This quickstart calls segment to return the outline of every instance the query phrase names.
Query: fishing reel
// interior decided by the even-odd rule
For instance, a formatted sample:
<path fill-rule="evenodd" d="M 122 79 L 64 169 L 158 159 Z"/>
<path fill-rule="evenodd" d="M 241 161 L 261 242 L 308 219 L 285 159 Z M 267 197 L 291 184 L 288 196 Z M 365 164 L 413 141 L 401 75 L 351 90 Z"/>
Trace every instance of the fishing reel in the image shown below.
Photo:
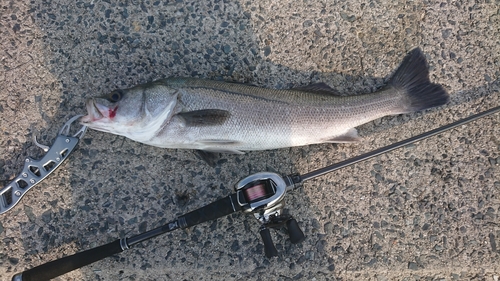
<path fill-rule="evenodd" d="M 291 243 L 296 244 L 302 242 L 305 238 L 305 236 L 299 227 L 297 221 L 290 215 L 282 213 L 285 205 L 284 201 L 284 197 L 288 189 L 293 189 L 295 185 L 286 183 L 284 178 L 277 174 L 268 172 L 261 172 L 249 176 L 243 179 L 236 184 L 235 189 L 237 192 L 237 202 L 245 213 L 253 213 L 256 219 L 262 223 L 259 232 L 262 238 L 266 257 L 270 258 L 278 255 L 277 250 L 272 240 L 269 228 L 279 229 L 286 226 L 290 239 Z M 287 179 L 289 183 L 293 183 L 292 179 Z"/>

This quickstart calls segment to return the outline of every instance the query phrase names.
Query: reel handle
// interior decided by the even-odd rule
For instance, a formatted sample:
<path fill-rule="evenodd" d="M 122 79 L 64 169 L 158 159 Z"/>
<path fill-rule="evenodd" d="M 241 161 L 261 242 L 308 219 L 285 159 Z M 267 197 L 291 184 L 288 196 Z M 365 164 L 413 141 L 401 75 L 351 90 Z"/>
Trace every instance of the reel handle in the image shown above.
<path fill-rule="evenodd" d="M 305 240 L 305 236 L 304 234 L 298 225 L 297 221 L 293 218 L 292 218 L 288 220 L 287 219 L 286 223 L 291 243 L 294 244 L 300 243 L 304 241 Z"/>
<path fill-rule="evenodd" d="M 271 237 L 269 229 L 263 225 L 262 225 L 259 232 L 262 238 L 264 244 L 264 248 L 265 254 L 267 258 L 271 258 L 275 256 L 278 256 L 278 252 L 274 245 L 274 244 Z"/>

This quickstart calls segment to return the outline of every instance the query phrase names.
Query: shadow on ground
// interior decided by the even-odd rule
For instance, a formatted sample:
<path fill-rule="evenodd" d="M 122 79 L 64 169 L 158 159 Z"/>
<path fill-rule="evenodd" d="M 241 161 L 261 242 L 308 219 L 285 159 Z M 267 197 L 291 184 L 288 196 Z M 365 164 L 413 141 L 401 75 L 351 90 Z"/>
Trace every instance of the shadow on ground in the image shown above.
<path fill-rule="evenodd" d="M 119 237 L 131 236 L 167 222 L 176 216 L 204 205 L 230 193 L 237 180 L 255 172 L 274 171 L 286 174 L 316 169 L 448 123 L 498 104 L 499 82 L 491 64 L 475 72 L 482 78 L 467 77 L 475 57 L 487 57 L 488 46 L 466 52 L 457 38 L 472 41 L 473 34 L 461 34 L 454 25 L 432 29 L 422 21 L 422 13 L 432 22 L 434 8 L 414 3 L 363 4 L 343 3 L 247 2 L 207 1 L 202 3 L 179 1 L 71 2 L 61 1 L 33 1 L 25 14 L 38 30 L 24 33 L 25 44 L 36 45 L 39 50 L 30 63 L 48 69 L 49 74 L 36 74 L 42 85 L 43 92 L 32 93 L 27 87 L 16 96 L 10 95 L 4 110 L 12 120 L 18 107 L 23 114 L 33 109 L 43 122 L 42 141 L 50 144 L 61 125 L 73 115 L 85 113 L 83 99 L 168 76 L 188 76 L 244 82 L 266 87 L 285 88 L 323 81 L 344 94 L 371 92 L 383 85 L 385 77 L 391 73 L 409 49 L 420 45 L 429 56 L 433 79 L 447 87 L 453 96 L 449 106 L 409 115 L 383 118 L 360 127 L 364 142 L 356 145 L 320 145 L 225 156 L 214 170 L 188 151 L 160 149 L 139 144 L 118 136 L 90 131 L 64 166 L 43 183 L 33 189 L 4 223 L 4 252 L 2 258 L 8 275 L 75 252 L 107 243 Z M 62 277 L 77 280 L 217 280 L 222 277 L 233 280 L 288 279 L 318 280 L 388 278 L 431 276 L 466 278 L 477 273 L 476 267 L 482 265 L 485 277 L 498 270 L 498 212 L 498 120 L 497 116 L 478 121 L 480 131 L 454 131 L 306 183 L 304 189 L 290 195 L 287 208 L 298 220 L 307 237 L 301 245 L 292 245 L 281 230 L 273 234 L 281 258 L 270 260 L 264 258 L 256 220 L 239 214 L 157 238 L 126 252 Z M 10 144 L 8 135 L 2 138 L 2 146 L 14 148 L 4 153 L 3 180 L 18 172 L 24 158 L 41 154 L 27 141 L 29 134 L 25 133 Z M 450 15 L 461 7 L 448 7 Z M 15 34 L 25 31 L 24 24 Z"/>

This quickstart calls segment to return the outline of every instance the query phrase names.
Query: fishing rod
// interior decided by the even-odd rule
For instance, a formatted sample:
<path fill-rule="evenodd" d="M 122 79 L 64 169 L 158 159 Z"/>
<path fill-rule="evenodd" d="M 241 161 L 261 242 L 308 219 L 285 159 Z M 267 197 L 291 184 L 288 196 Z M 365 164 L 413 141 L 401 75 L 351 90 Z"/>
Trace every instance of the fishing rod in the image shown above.
<path fill-rule="evenodd" d="M 211 203 L 205 206 L 178 217 L 174 220 L 164 225 L 131 237 L 118 239 L 110 243 L 55 260 L 14 275 L 12 281 L 48 280 L 124 251 L 137 244 L 163 234 L 179 229 L 184 229 L 205 222 L 217 219 L 239 211 L 246 213 L 253 213 L 256 219 L 262 223 L 259 231 L 264 244 L 264 250 L 266 257 L 270 258 L 278 255 L 270 234 L 269 228 L 285 228 L 288 232 L 291 243 L 296 244 L 301 242 L 306 238 L 297 222 L 291 215 L 283 213 L 285 194 L 301 187 L 303 182 L 390 151 L 435 135 L 500 111 L 500 106 L 483 112 L 416 136 L 343 161 L 326 167 L 303 174 L 293 174 L 284 176 L 269 172 L 262 172 L 251 175 L 239 181 L 235 186 L 235 193 Z"/>

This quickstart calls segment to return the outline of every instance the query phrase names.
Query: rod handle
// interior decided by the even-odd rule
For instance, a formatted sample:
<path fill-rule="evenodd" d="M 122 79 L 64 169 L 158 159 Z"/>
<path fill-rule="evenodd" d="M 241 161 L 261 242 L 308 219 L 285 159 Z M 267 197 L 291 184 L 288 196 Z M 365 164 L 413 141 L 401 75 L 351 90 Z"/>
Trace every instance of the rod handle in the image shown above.
<path fill-rule="evenodd" d="M 190 212 L 178 218 L 181 228 L 185 228 L 189 227 L 205 222 L 218 219 L 225 216 L 235 212 L 241 210 L 241 206 L 238 204 L 237 197 L 236 193 L 226 197 L 218 200 L 200 208 L 196 210 Z"/>
<path fill-rule="evenodd" d="M 12 281 L 42 281 L 49 280 L 56 277 L 90 264 L 123 251 L 122 247 L 120 245 L 120 238 L 110 243 L 65 257 L 43 264 L 13 276 Z"/>

